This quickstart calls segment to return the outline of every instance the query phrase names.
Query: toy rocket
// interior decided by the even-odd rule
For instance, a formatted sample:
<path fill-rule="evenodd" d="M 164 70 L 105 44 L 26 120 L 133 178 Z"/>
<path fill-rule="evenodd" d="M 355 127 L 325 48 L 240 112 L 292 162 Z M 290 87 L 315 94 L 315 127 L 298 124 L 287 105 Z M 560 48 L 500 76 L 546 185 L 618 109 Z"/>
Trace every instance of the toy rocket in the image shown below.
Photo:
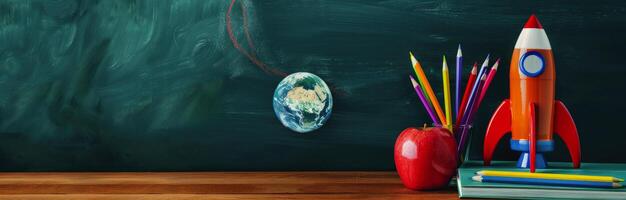
<path fill-rule="evenodd" d="M 538 168 L 545 168 L 547 164 L 541 153 L 553 151 L 554 147 L 553 132 L 560 136 L 569 150 L 574 168 L 580 168 L 580 144 L 576 126 L 569 112 L 562 102 L 555 99 L 555 67 L 551 45 L 545 32 L 535 15 L 531 15 L 526 23 L 515 45 L 511 60 L 510 71 L 510 98 L 501 103 L 490 120 L 485 136 L 483 156 L 485 165 L 489 165 L 492 158 L 492 154 L 498 142 L 506 133 L 511 132 L 512 136 L 510 146 L 513 150 L 523 152 L 517 163 L 520 168 L 528 168 L 533 172 Z"/>

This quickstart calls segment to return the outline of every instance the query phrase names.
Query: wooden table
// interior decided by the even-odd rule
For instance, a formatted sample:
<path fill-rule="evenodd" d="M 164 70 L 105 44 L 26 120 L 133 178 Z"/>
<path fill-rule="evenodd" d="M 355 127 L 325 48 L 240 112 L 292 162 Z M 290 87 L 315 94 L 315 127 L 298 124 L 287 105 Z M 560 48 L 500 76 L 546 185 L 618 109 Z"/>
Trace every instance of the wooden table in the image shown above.
<path fill-rule="evenodd" d="M 49 200 L 61 199 L 65 200 L 78 199 L 131 199 L 135 200 L 148 199 L 284 199 L 411 199 L 457 199 L 458 196 L 454 188 L 428 192 L 415 192 L 404 188 L 395 172 L 195 172 L 191 173 L 181 172 L 123 172 L 121 173 L 0 173 L 0 199 L 44 199 Z"/>

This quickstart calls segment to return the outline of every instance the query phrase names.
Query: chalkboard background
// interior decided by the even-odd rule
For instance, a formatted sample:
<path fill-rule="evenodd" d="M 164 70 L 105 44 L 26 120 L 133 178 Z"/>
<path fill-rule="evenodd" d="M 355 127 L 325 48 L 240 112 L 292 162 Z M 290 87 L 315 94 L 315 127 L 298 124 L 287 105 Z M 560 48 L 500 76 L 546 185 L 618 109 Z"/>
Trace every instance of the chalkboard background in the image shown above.
<path fill-rule="evenodd" d="M 536 12 L 547 32 L 554 50 L 557 69 L 557 97 L 565 102 L 578 124 L 584 162 L 626 162 L 626 133 L 623 126 L 625 112 L 626 67 L 623 61 L 626 44 L 626 5 L 623 1 L 427 1 L 405 0 L 368 1 L 358 0 L 236 0 L 187 0 L 85 1 L 73 0 L 19 1 L 0 1 L 0 171 L 175 171 L 204 170 L 394 170 L 392 147 L 399 132 L 410 126 L 418 126 L 429 121 L 407 78 L 411 71 L 408 52 L 412 50 L 421 61 L 442 100 L 440 70 L 442 54 L 454 57 L 458 43 L 463 44 L 467 73 L 472 61 L 480 61 L 489 53 L 505 61 L 494 81 L 476 120 L 473 145 L 480 145 L 487 121 L 498 104 L 508 96 L 508 64 L 516 38 L 529 15 Z M 272 93 L 283 75 L 300 71 L 314 72 L 333 86 L 335 104 L 332 116 L 325 126 L 311 134 L 299 134 L 282 127 L 272 110 Z M 559 140 L 557 151 L 546 156 L 552 161 L 569 161 L 566 149 Z M 507 149 L 508 141 L 503 141 L 494 159 L 515 159 L 517 154 Z M 470 156 L 480 159 L 481 149 L 475 149 Z"/>

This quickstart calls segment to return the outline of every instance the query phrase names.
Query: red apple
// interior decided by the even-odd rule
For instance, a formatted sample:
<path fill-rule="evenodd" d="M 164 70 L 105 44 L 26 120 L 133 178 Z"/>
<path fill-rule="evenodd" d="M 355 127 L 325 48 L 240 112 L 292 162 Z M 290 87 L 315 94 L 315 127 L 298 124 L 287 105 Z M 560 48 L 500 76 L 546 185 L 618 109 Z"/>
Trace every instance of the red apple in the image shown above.
<path fill-rule="evenodd" d="M 396 141 L 394 149 L 395 153 L 394 157 L 395 161 L 396 169 L 405 187 L 414 190 L 428 190 L 441 188 L 447 185 L 457 169 L 457 162 L 456 143 L 450 132 L 444 128 L 416 128 L 410 127 L 401 132 Z"/>

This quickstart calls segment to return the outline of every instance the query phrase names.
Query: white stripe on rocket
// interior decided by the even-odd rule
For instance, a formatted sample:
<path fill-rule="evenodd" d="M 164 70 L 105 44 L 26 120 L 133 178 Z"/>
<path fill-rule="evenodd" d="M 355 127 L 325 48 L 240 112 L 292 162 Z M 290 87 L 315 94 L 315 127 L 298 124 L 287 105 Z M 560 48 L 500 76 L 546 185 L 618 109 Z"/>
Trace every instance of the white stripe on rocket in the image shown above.
<path fill-rule="evenodd" d="M 519 49 L 523 48 L 530 49 L 551 49 L 551 46 L 547 36 L 544 29 L 530 28 L 524 28 L 520 34 L 516 43 L 515 48 L 519 48 Z"/>

